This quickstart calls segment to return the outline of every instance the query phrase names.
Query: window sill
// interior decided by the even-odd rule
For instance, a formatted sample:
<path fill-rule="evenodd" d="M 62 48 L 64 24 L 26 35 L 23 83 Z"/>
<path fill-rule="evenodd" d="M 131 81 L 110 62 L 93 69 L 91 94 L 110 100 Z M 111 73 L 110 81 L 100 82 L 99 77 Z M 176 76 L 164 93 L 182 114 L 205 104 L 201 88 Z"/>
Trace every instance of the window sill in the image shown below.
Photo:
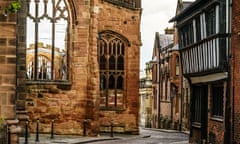
<path fill-rule="evenodd" d="M 197 122 L 193 122 L 192 125 L 192 127 L 197 128 L 201 128 L 201 123 Z"/>
<path fill-rule="evenodd" d="M 223 117 L 221 116 L 212 116 L 210 119 L 210 120 L 219 122 L 223 122 Z"/>
<path fill-rule="evenodd" d="M 57 85 L 58 88 L 64 90 L 70 90 L 72 85 L 72 83 L 68 81 L 64 80 L 66 81 L 56 80 L 51 80 L 53 81 L 45 80 L 37 80 L 39 81 L 26 80 L 26 85 Z"/>
<path fill-rule="evenodd" d="M 171 103 L 171 101 L 167 100 L 162 100 L 159 102 L 164 103 Z"/>
<path fill-rule="evenodd" d="M 58 84 L 67 85 L 71 84 L 69 81 L 65 80 L 26 80 L 26 84 L 36 84 L 40 85 L 45 84 Z"/>
<path fill-rule="evenodd" d="M 100 107 L 100 110 L 103 111 L 113 111 L 122 112 L 126 110 L 123 108 L 110 108 L 104 107 Z"/>

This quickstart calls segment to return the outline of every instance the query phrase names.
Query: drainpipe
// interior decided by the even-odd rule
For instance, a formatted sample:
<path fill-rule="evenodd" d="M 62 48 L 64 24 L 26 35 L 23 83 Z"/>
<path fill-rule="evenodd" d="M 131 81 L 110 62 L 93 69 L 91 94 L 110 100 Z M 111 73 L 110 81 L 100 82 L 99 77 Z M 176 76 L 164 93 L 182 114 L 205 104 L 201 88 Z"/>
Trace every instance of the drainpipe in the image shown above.
<path fill-rule="evenodd" d="M 235 89 L 233 83 L 234 79 L 233 77 L 232 82 L 231 80 L 229 84 L 231 83 L 232 85 L 230 86 L 233 86 L 232 91 L 232 127 L 230 124 L 230 121 L 229 123 L 229 128 L 231 126 L 231 127 L 232 129 L 232 133 L 230 132 L 232 134 L 229 134 L 233 136 L 231 136 L 232 140 L 231 138 L 230 142 L 233 143 L 235 142 L 234 137 L 234 130 L 235 126 L 234 119 L 234 114 L 235 108 L 234 101 Z M 229 12 L 228 17 L 229 15 L 229 22 L 230 20 L 229 25 L 230 23 L 229 30 L 230 35 L 232 32 L 232 13 L 233 7 L 232 9 L 233 4 L 232 0 L 229 0 Z M 229 51 L 230 55 L 232 55 L 231 48 L 232 48 L 231 43 L 231 38 L 230 36 L 229 43 Z M 231 66 L 230 68 L 231 64 L 229 67 L 229 72 L 231 72 Z M 232 56 L 229 61 L 229 63 L 232 62 L 232 58 L 231 60 Z M 232 66 L 235 68 L 235 65 Z M 230 120 L 230 116 L 229 118 L 229 122 Z M 229 74 L 230 76 L 232 75 L 230 74 Z M 233 71 L 234 73 L 234 70 Z M 230 92 L 231 94 L 231 91 Z"/>
<path fill-rule="evenodd" d="M 227 80 L 226 95 L 225 110 L 225 127 L 224 140 L 224 144 L 229 144 L 230 142 L 230 115 L 231 111 L 230 98 L 230 86 L 231 80 L 230 76 L 231 76 L 230 72 L 232 71 L 230 71 L 231 65 L 230 67 L 230 62 L 227 62 L 228 75 Z M 229 59 L 230 61 L 230 56 Z"/>
<path fill-rule="evenodd" d="M 180 94 L 180 103 L 181 107 L 180 112 L 180 118 L 179 131 L 182 131 L 182 127 L 183 123 L 182 125 L 183 119 L 182 121 L 183 117 L 183 110 L 184 106 L 183 108 L 183 102 L 184 98 L 182 97 L 184 97 L 183 92 L 183 79 L 182 70 L 181 73 L 180 75 L 179 73 L 180 80 L 180 84 L 179 88 Z M 182 65 L 179 67 L 182 69 L 182 66 L 181 68 Z"/>
<path fill-rule="evenodd" d="M 230 119 L 231 107 L 230 99 L 231 93 L 230 89 L 231 87 L 231 58 L 232 60 L 231 53 L 231 39 L 230 35 L 227 39 L 228 52 L 227 61 L 226 59 L 227 64 L 226 66 L 228 74 L 227 81 L 226 95 L 225 110 L 225 127 L 224 140 L 224 144 L 229 144 L 231 141 L 230 137 L 231 135 L 230 130 L 231 130 L 230 126 L 231 127 Z M 232 29 L 231 31 L 232 25 L 231 27 L 232 21 L 232 12 L 231 14 L 232 6 L 232 0 L 226 0 L 227 10 L 227 18 L 229 26 L 227 28 L 227 33 L 231 33 Z M 234 119 L 233 122 L 234 124 Z M 234 106 L 234 103 L 233 104 Z M 233 128 L 234 130 L 234 127 Z"/>
<path fill-rule="evenodd" d="M 157 62 L 158 66 L 158 74 L 159 72 L 158 77 L 158 128 L 160 128 L 159 123 L 160 125 L 160 119 L 161 113 L 160 106 L 161 100 L 160 89 L 161 87 L 160 86 L 161 82 L 160 84 L 161 74 L 161 63 L 160 54 L 160 50 L 161 46 L 158 50 L 158 64 Z"/>
<path fill-rule="evenodd" d="M 179 131 L 182 131 L 182 126 L 183 112 L 183 101 L 182 88 L 181 89 L 181 93 L 179 94 L 180 96 L 180 103 L 181 107 L 180 112 L 180 118 L 179 127 Z M 180 82 L 181 84 L 183 83 L 181 82 Z M 181 77 L 181 79 L 182 79 L 182 78 Z"/>

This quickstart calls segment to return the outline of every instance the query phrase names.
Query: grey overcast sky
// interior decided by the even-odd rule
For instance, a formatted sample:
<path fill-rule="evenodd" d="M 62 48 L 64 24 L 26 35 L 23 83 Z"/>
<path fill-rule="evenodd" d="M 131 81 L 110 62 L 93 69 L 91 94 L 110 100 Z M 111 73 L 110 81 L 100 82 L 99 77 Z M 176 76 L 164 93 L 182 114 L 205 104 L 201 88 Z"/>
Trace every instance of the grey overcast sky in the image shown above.
<path fill-rule="evenodd" d="M 143 10 L 141 22 L 141 31 L 142 43 L 140 59 L 140 70 L 144 70 L 145 66 L 145 63 L 151 60 L 154 40 L 155 32 L 159 32 L 160 34 L 164 34 L 164 29 L 168 27 L 172 27 L 173 25 L 172 23 L 168 23 L 168 22 L 171 18 L 175 16 L 177 3 L 178 0 L 142 0 L 142 4 Z M 184 0 L 187 1 L 195 1 L 193 0 Z"/>

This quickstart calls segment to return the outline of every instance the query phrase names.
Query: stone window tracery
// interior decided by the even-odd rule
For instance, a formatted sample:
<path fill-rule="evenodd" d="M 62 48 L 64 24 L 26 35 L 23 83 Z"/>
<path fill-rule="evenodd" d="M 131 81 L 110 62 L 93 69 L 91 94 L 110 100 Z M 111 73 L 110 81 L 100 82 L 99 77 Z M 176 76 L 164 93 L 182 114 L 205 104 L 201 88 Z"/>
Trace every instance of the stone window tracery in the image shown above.
<path fill-rule="evenodd" d="M 27 58 L 26 62 L 27 70 L 26 75 L 27 79 L 32 80 L 68 80 L 68 65 L 67 61 L 68 49 L 69 17 L 69 13 L 66 1 L 64 0 L 27 0 L 27 7 L 26 30 L 27 35 L 26 40 L 26 54 Z"/>
<path fill-rule="evenodd" d="M 100 107 L 103 108 L 114 108 L 112 109 L 119 108 L 123 108 L 124 102 L 124 77 L 125 71 L 124 73 L 125 55 L 126 51 L 125 46 L 126 48 L 126 42 L 117 35 L 112 34 L 108 33 L 100 33 L 101 36 L 98 41 L 98 56 L 100 72 Z"/>

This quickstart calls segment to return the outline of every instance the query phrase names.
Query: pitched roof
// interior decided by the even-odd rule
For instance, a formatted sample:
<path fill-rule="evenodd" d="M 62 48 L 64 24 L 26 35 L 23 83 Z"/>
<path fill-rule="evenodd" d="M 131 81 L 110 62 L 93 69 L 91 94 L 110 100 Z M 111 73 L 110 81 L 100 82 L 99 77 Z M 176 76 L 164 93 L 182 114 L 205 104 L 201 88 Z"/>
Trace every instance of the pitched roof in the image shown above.
<path fill-rule="evenodd" d="M 192 4 L 192 2 L 185 2 L 185 0 L 182 4 L 183 8 L 182 6 L 182 10 L 184 10 Z"/>
<path fill-rule="evenodd" d="M 173 43 L 173 34 L 160 34 L 159 36 L 160 48 L 163 48 Z"/>
<path fill-rule="evenodd" d="M 164 48 L 172 44 L 173 44 L 173 34 L 159 34 L 157 31 L 155 34 L 154 46 L 153 50 L 152 59 L 154 60 L 155 58 L 158 54 L 159 50 Z"/>
<path fill-rule="evenodd" d="M 190 12 L 190 13 L 195 10 L 199 8 L 200 6 L 201 8 L 202 3 L 205 3 L 209 1 L 210 0 L 197 0 L 193 2 L 183 2 L 182 7 L 183 5 L 183 7 L 180 12 L 181 13 L 179 13 L 174 17 L 169 20 L 169 22 L 173 22 L 183 17 L 185 14 Z"/>
<path fill-rule="evenodd" d="M 177 44 L 173 46 L 171 50 L 174 51 L 178 51 L 179 49 L 179 44 Z"/>

